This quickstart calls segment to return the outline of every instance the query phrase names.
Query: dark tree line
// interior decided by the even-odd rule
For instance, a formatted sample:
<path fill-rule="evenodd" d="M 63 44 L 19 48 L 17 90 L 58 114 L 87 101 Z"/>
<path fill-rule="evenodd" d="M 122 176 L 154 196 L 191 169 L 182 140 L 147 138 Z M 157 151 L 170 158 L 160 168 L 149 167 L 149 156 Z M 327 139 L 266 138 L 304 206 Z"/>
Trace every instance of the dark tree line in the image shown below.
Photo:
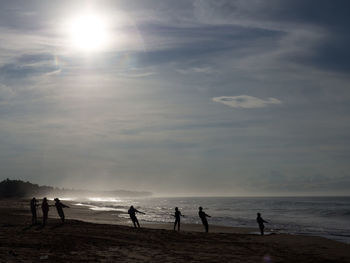
<path fill-rule="evenodd" d="M 55 191 L 55 188 L 48 186 L 40 186 L 36 184 L 33 184 L 29 182 L 25 182 L 20 180 L 13 180 L 7 179 L 0 182 L 0 197 L 4 198 L 17 197 L 43 196 L 47 195 L 47 194 Z"/>
<path fill-rule="evenodd" d="M 29 182 L 25 182 L 21 180 L 13 180 L 7 179 L 0 182 L 0 198 L 22 197 L 21 198 L 35 197 L 56 196 L 78 197 L 99 196 L 108 196 L 131 197 L 140 197 L 151 196 L 153 193 L 142 191 L 143 192 L 123 190 L 107 191 L 93 191 L 83 190 L 69 189 L 65 189 L 49 186 L 41 186 Z"/>

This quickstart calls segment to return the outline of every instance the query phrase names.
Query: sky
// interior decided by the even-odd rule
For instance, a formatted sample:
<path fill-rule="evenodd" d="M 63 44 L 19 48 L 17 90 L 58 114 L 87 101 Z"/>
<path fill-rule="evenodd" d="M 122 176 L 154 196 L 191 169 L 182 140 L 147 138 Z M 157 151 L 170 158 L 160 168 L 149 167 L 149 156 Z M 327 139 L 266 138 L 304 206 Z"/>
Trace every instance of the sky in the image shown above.
<path fill-rule="evenodd" d="M 350 181 L 350 67 L 349 0 L 313 0 L 260 1 L 249 0 L 105 1 L 37 1 L 0 0 L 0 179 L 6 178 L 28 180 L 34 183 L 72 188 L 99 190 L 127 189 L 151 191 L 157 195 L 230 195 L 349 195 Z"/>

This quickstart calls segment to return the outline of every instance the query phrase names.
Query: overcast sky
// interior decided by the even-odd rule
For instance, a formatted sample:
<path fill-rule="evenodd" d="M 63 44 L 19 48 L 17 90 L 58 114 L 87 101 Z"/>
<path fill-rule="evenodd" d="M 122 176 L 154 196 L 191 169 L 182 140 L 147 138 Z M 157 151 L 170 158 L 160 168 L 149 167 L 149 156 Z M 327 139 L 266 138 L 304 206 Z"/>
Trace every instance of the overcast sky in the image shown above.
<path fill-rule="evenodd" d="M 310 0 L 268 1 L 231 0 L 110 1 L 27 1 L 0 0 L 0 179 L 8 178 L 28 180 L 35 183 L 76 188 L 145 190 L 164 195 L 245 195 L 347 194 L 350 186 L 350 66 L 349 1 Z M 104 35 L 94 31 L 94 25 L 89 25 L 88 33 L 95 34 L 84 40 L 76 30 L 87 31 L 83 24 L 76 28 L 76 21 L 87 14 L 96 18 L 95 24 L 103 23 Z M 99 47 L 94 49 L 90 46 L 96 42 Z"/>

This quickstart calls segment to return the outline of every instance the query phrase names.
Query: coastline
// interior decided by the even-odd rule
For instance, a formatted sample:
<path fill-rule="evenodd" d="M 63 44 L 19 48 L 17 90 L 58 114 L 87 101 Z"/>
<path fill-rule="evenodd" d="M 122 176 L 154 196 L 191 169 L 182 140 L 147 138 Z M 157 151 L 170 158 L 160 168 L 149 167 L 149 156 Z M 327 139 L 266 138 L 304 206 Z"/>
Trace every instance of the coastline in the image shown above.
<path fill-rule="evenodd" d="M 62 201 L 74 208 L 66 210 L 67 218 L 80 221 L 89 223 L 119 225 L 128 226 L 132 227 L 132 223 L 129 218 L 117 217 L 120 212 L 116 211 L 111 212 L 109 211 L 94 211 L 89 209 L 89 207 L 76 205 L 76 202 L 72 201 Z M 248 234 L 255 234 L 260 235 L 258 227 L 254 228 L 248 227 L 237 227 L 225 226 L 210 224 L 209 228 L 211 233 L 225 233 Z M 140 220 L 139 221 L 142 227 L 142 228 L 146 228 L 164 230 L 173 230 L 173 223 L 168 223 L 152 222 Z M 181 223 L 181 231 L 192 232 L 205 232 L 202 224 L 185 223 Z M 58 218 L 56 211 L 52 211 L 52 218 Z M 265 228 L 267 235 L 270 230 L 269 228 Z"/>
<path fill-rule="evenodd" d="M 51 218 L 57 213 L 52 209 L 48 225 L 44 229 L 39 226 L 30 226 L 31 216 L 26 202 L 18 200 L 0 200 L 0 222 L 1 226 L 0 237 L 0 262 L 19 262 L 24 261 L 34 262 L 43 260 L 49 262 L 175 262 L 279 262 L 350 262 L 349 249 L 350 245 L 320 237 L 302 236 L 283 234 L 275 234 L 262 236 L 246 233 L 244 229 L 236 228 L 220 227 L 216 233 L 213 226 L 213 232 L 209 234 L 198 232 L 190 225 L 183 225 L 183 229 L 188 228 L 180 233 L 168 230 L 171 224 L 146 224 L 140 229 L 134 229 L 124 223 L 118 224 L 99 224 L 70 219 L 62 226 L 57 218 Z"/>

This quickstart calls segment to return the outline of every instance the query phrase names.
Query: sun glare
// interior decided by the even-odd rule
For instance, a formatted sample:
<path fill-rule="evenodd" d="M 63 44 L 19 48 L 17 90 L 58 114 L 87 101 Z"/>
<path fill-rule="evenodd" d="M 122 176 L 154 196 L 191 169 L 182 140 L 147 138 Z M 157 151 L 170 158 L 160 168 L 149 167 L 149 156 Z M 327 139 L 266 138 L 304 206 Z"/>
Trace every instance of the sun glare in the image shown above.
<path fill-rule="evenodd" d="M 72 45 L 76 49 L 89 52 L 94 51 L 100 51 L 107 47 L 108 41 L 109 36 L 107 28 L 107 24 L 105 20 L 101 17 L 97 15 L 93 14 L 85 14 L 71 20 L 70 27 L 70 34 Z"/>

